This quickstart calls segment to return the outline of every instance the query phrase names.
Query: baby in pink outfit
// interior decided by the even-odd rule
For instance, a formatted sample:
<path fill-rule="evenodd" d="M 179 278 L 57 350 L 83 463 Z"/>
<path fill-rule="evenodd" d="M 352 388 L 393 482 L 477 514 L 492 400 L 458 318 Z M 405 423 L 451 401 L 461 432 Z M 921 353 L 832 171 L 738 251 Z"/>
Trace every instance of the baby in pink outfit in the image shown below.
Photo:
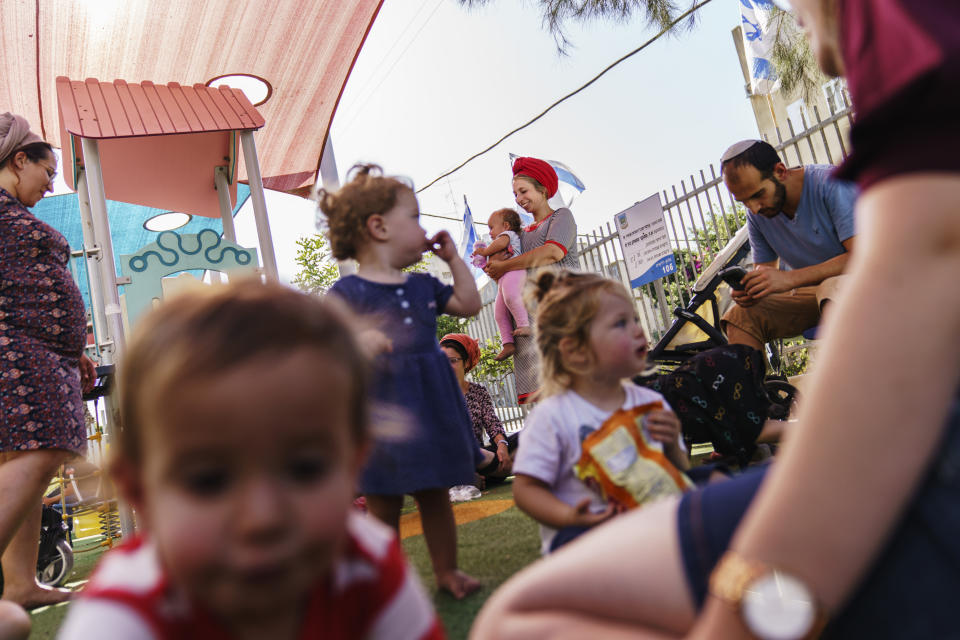
<path fill-rule="evenodd" d="M 514 335 L 530 335 L 529 318 L 522 299 L 522 291 L 526 276 L 526 271 L 522 269 L 507 272 L 498 280 L 498 293 L 495 304 L 495 317 L 500 332 L 503 348 L 495 358 L 502 361 L 515 353 Z M 518 213 L 511 209 L 505 208 L 493 212 L 487 222 L 492 242 L 488 246 L 476 249 L 474 255 L 486 256 L 490 261 L 502 261 L 513 257 L 522 253 L 520 240 L 521 226 Z"/>

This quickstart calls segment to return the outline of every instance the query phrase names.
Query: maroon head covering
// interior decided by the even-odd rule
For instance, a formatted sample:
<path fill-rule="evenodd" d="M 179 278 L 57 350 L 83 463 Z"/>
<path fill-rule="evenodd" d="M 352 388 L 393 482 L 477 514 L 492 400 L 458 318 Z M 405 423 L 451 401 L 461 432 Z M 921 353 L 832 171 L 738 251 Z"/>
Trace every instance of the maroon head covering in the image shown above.
<path fill-rule="evenodd" d="M 552 198 L 556 194 L 558 187 L 558 178 L 555 170 L 550 164 L 540 159 L 529 157 L 518 157 L 514 162 L 512 170 L 514 176 L 524 176 L 532 178 L 538 182 L 546 188 L 548 198 Z"/>

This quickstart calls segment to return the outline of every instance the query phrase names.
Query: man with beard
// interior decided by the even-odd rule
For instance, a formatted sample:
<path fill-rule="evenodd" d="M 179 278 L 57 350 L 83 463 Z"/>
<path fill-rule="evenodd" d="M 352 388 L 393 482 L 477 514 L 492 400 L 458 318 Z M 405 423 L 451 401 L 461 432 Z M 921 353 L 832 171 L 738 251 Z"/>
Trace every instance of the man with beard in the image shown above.
<path fill-rule="evenodd" d="M 831 165 L 809 165 L 788 169 L 771 145 L 760 140 L 745 140 L 732 145 L 721 157 L 722 177 L 732 196 L 748 209 L 747 224 L 755 268 L 741 279 L 742 290 L 732 290 L 735 305 L 721 319 L 730 343 L 749 345 L 759 350 L 768 340 L 796 336 L 819 323 L 824 302 L 833 295 L 851 254 L 854 238 L 853 209 L 857 191 L 852 184 L 833 179 Z"/>

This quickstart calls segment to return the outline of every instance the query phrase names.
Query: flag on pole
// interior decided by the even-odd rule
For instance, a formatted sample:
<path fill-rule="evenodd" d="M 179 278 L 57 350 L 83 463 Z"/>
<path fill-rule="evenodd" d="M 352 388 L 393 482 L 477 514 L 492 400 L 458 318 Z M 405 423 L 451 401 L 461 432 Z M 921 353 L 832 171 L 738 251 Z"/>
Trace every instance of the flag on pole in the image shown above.
<path fill-rule="evenodd" d="M 566 183 L 574 187 L 579 192 L 583 192 L 586 188 L 584 184 L 567 165 L 555 160 L 544 159 L 544 161 L 551 165 L 557 173 L 558 180 Z M 519 156 L 510 152 L 509 156 L 511 166 Z"/>
<path fill-rule="evenodd" d="M 779 81 L 772 63 L 772 56 L 777 30 L 776 8 L 772 0 L 740 0 L 740 5 L 745 52 L 750 69 L 751 93 L 756 94 L 770 94 L 778 88 Z"/>
<path fill-rule="evenodd" d="M 466 196 L 464 195 L 465 212 L 463 217 L 464 227 L 462 238 L 460 243 L 459 252 L 461 256 L 468 265 L 470 264 L 470 257 L 473 251 L 478 238 L 474 227 L 472 215 Z"/>
<path fill-rule="evenodd" d="M 558 180 L 569 184 L 582 193 L 586 187 L 583 183 L 573 172 L 567 165 L 553 160 L 546 160 L 555 170 L 557 172 Z"/>

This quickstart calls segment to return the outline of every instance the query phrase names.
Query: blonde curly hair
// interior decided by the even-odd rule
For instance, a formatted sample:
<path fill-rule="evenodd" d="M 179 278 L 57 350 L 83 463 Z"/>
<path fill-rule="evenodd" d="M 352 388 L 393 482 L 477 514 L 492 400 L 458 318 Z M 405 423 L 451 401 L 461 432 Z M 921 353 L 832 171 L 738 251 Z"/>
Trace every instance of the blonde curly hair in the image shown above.
<path fill-rule="evenodd" d="M 538 302 L 534 335 L 539 355 L 541 386 L 537 396 L 541 399 L 568 390 L 572 385 L 574 375 L 582 375 L 587 372 L 574 369 L 561 358 L 559 343 L 564 338 L 574 338 L 576 348 L 588 344 L 590 326 L 600 309 L 601 296 L 605 293 L 620 297 L 633 304 L 629 294 L 621 283 L 593 273 L 581 273 L 547 267 L 537 272 L 532 280 L 532 287 L 527 296 Z"/>

